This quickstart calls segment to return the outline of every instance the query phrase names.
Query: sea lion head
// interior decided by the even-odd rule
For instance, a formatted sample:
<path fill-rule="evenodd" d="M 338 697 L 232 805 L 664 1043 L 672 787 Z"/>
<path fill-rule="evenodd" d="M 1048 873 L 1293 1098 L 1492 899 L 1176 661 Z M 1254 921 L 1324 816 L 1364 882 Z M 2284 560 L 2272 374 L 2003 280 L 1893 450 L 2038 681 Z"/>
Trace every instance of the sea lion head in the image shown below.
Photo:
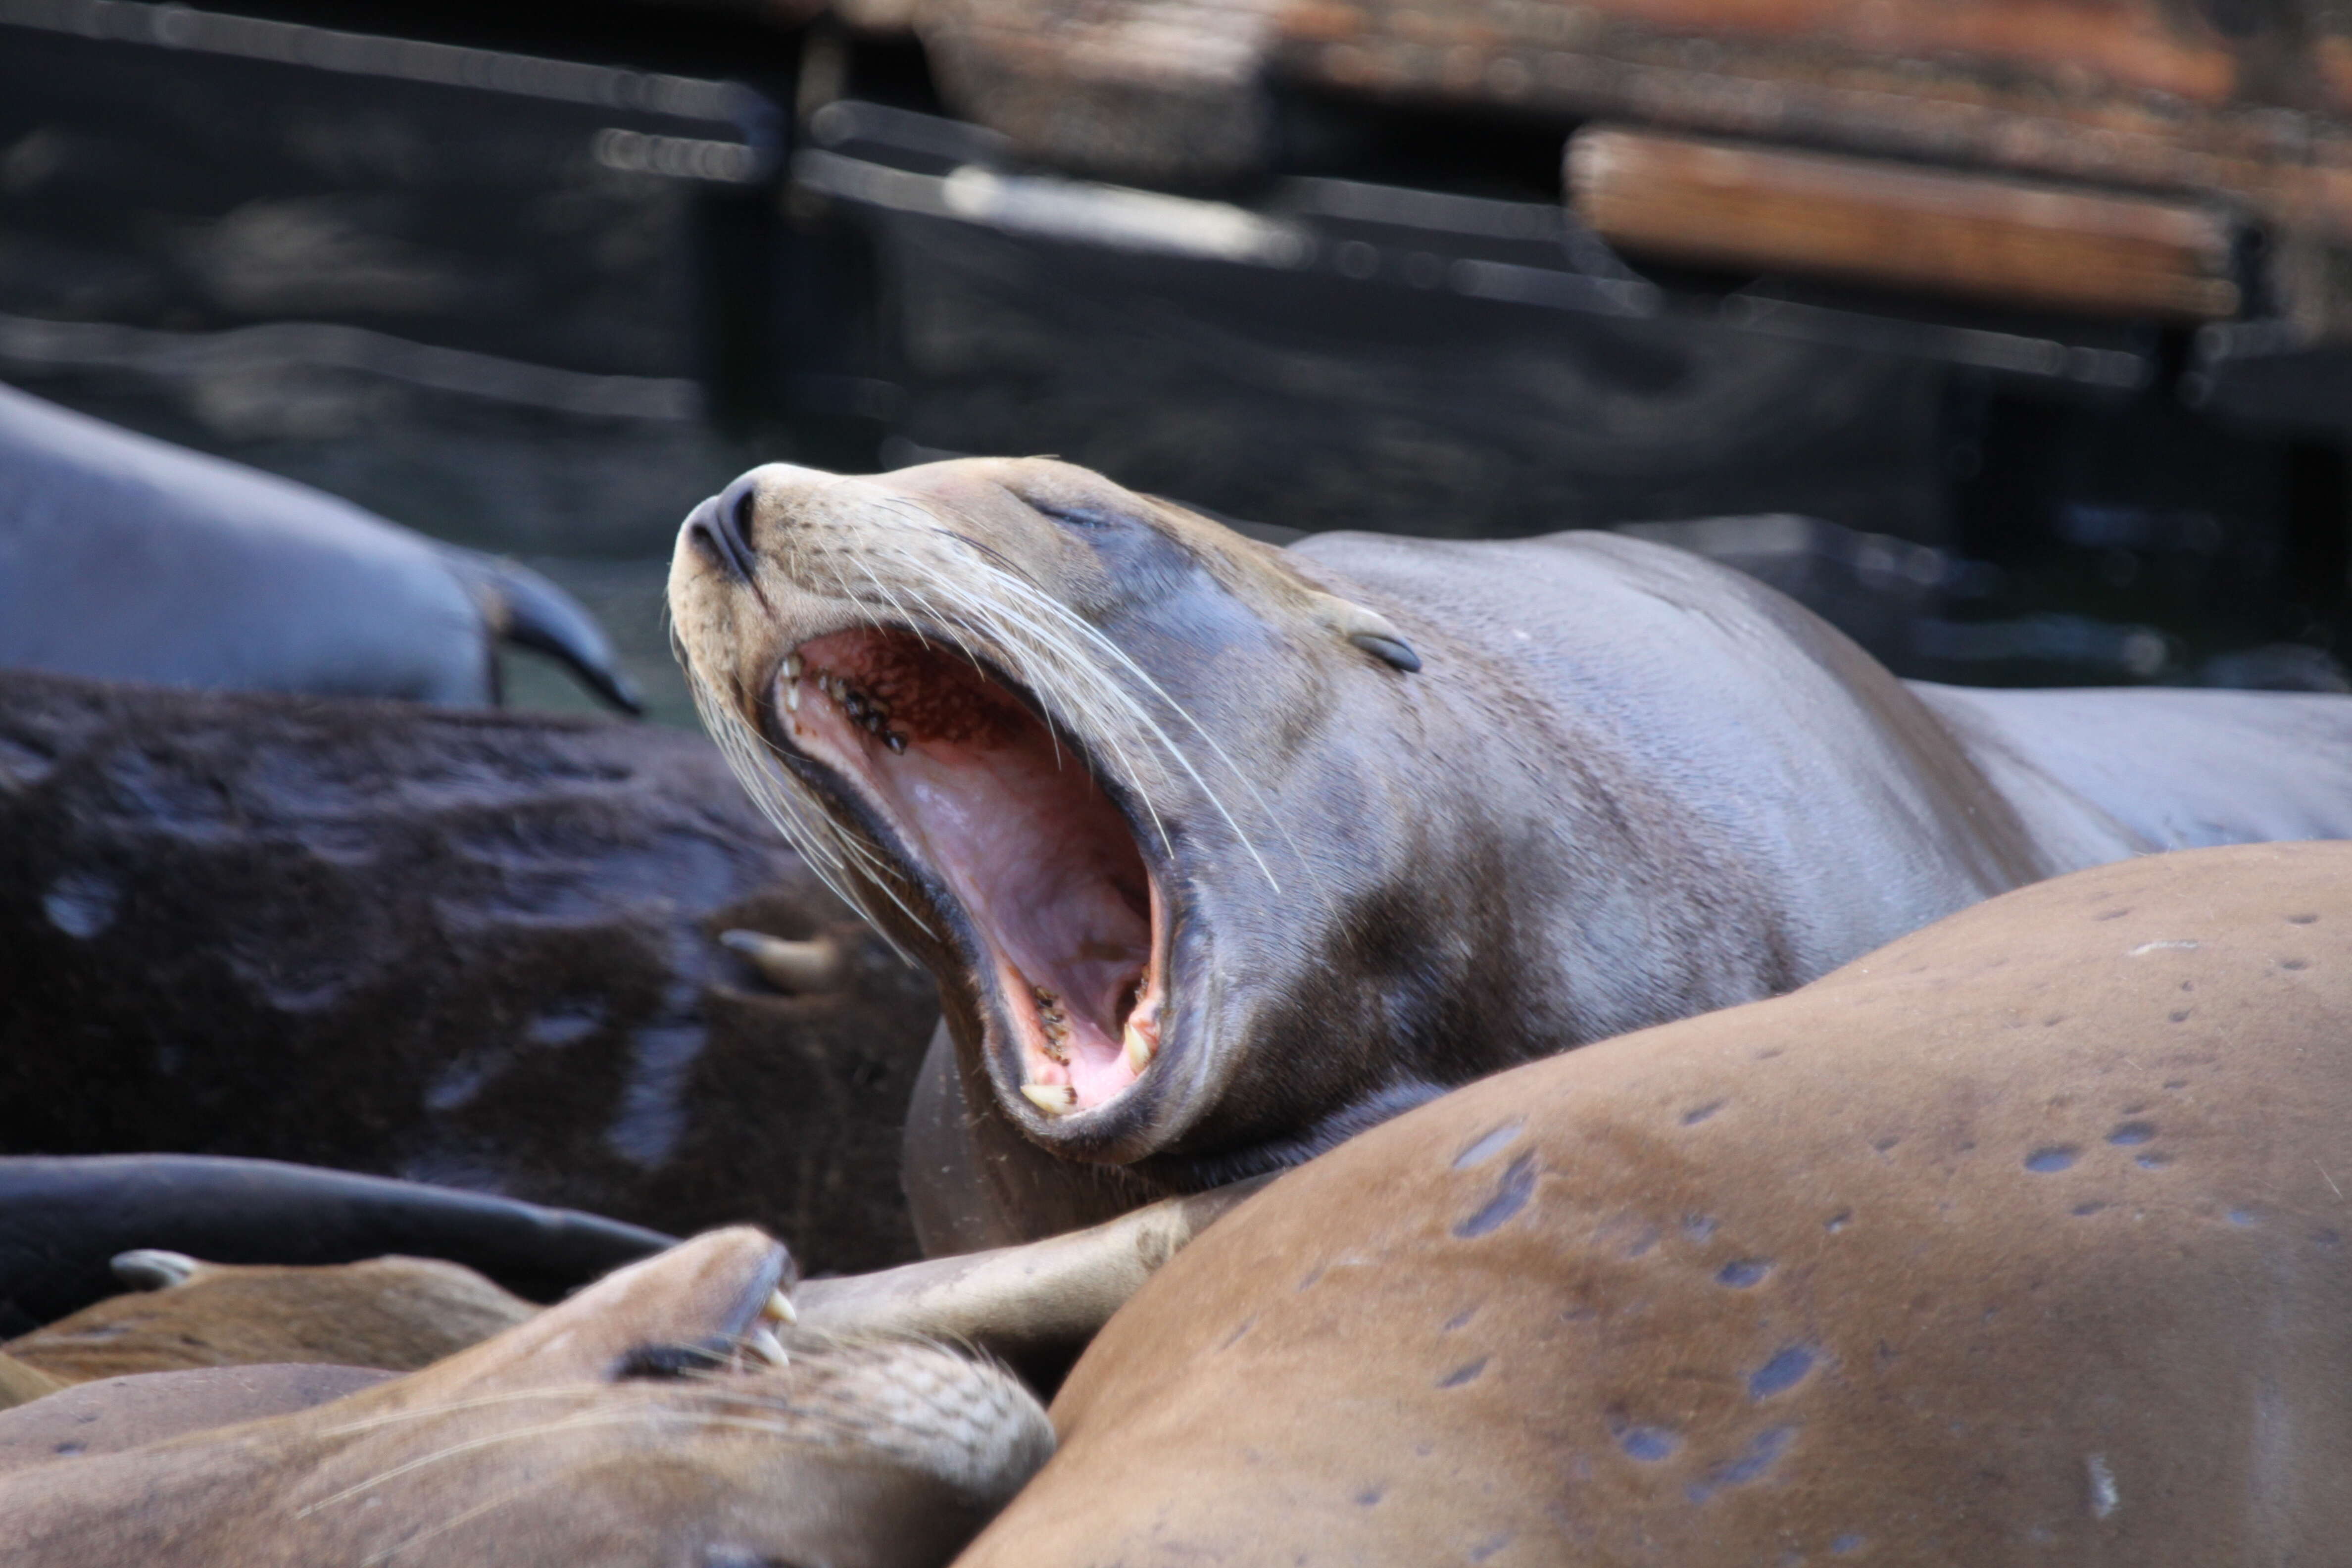
<path fill-rule="evenodd" d="M 710 731 L 779 826 L 844 895 L 940 975 L 951 1033 L 1011 1121 L 1048 1151 L 1122 1164 L 1167 1150 L 1230 1150 L 1288 1134 L 1383 1086 L 1339 1080 L 1371 1070 L 1353 1018 L 1320 1019 L 1307 1003 L 1381 900 L 1409 880 L 1412 868 L 1352 838 L 1369 819 L 1399 816 L 1385 739 L 1409 720 L 1429 632 L 1317 584 L 1291 556 L 1179 507 L 1051 459 L 964 459 L 856 478 L 775 464 L 752 470 L 694 510 L 680 531 L 668 590 L 676 640 Z"/>
<path fill-rule="evenodd" d="M 40 1458 L 0 1475 L 0 1505 L 27 1568 L 95 1563 L 390 1563 L 411 1568 L 584 1563 L 829 1563 L 840 1568 L 924 1568 L 945 1562 L 1051 1454 L 1052 1432 L 1034 1397 L 1003 1369 L 921 1340 L 803 1333 L 789 1323 L 789 1259 L 764 1234 L 741 1227 L 708 1234 L 621 1271 L 521 1324 L 423 1370 L 304 1410 L 85 1458 Z M 39 1402 L 11 1414 L 20 1423 L 39 1415 Z"/>

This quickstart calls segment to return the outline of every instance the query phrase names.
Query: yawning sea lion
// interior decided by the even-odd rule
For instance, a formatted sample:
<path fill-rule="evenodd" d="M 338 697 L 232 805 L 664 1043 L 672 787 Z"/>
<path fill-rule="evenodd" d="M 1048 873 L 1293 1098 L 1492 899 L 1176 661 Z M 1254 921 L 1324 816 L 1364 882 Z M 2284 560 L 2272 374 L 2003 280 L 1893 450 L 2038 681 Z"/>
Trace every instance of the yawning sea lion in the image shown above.
<path fill-rule="evenodd" d="M 858 479 L 771 465 L 697 508 L 680 532 L 669 590 L 677 637 L 712 734 L 803 854 L 940 978 L 951 1052 L 936 1045 L 908 1125 L 909 1194 L 925 1247 L 943 1251 L 1051 1234 L 1146 1199 L 1286 1165 L 1454 1085 L 1593 1039 L 1783 991 L 1956 909 L 2051 874 L 2163 847 L 2352 833 L 2352 698 L 2210 692 L 1987 693 L 1904 684 L 1785 596 L 1690 555 L 1605 534 L 1470 543 L 1335 533 L 1278 550 L 1080 468 L 1045 460 L 965 459 Z"/>
<path fill-rule="evenodd" d="M 1290 1563 L 1635 1565 L 2116 1563 L 2143 1568 L 2343 1562 L 2352 1526 L 2352 845 L 2239 847 L 2135 859 L 2011 893 L 1899 941 L 1794 994 L 1607 1042 L 1458 1089 L 1281 1177 L 1172 1260 L 1097 1337 L 1053 1405 L 1061 1452 L 966 1556 L 968 1568 Z"/>

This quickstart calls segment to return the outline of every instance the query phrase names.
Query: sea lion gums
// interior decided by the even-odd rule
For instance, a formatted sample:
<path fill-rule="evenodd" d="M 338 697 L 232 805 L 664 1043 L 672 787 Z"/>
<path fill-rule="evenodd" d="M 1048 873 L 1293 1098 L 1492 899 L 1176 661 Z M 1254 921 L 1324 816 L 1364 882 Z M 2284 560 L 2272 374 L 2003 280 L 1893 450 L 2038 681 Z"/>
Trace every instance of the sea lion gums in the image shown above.
<path fill-rule="evenodd" d="M 1897 680 L 1823 623 L 1760 584 L 1675 551 L 1593 533 L 1473 543 L 1328 533 L 1280 551 L 1077 468 L 1045 460 L 963 459 L 858 479 L 771 465 L 698 508 L 681 531 L 669 587 L 676 638 L 710 730 L 772 818 L 849 899 L 940 978 L 945 1021 L 908 1121 L 908 1191 L 927 1251 L 998 1245 L 1071 1228 L 1150 1199 L 1287 1166 L 1450 1087 L 1569 1047 L 1786 990 L 1951 910 L 2053 872 L 2178 844 L 2352 832 L 2352 700 L 2210 693 L 2191 711 L 2162 693 L 2075 693 L 2105 723 L 2095 746 L 1986 692 L 1950 701 Z"/>
<path fill-rule="evenodd" d="M 2147 1568 L 2340 1561 L 2352 1522 L 2352 845 L 2294 843 L 2136 858 L 2009 894 L 1903 939 L 1794 994 L 1603 1043 L 1456 1090 L 1283 1176 L 1172 1260 L 1097 1337 L 1053 1406 L 1062 1451 L 965 1557 L 969 1567 L 1322 1562 L 1746 1568 L 1751 1564 L 2116 1563 Z"/>
<path fill-rule="evenodd" d="M 56 1457 L 0 1474 L 0 1516 L 9 1520 L 12 1565 L 286 1565 L 330 1561 L 432 1568 L 488 1562 L 525 1565 L 725 1563 L 782 1561 L 911 1568 L 943 1562 L 1046 1457 L 1052 1437 L 1034 1400 L 1004 1372 L 920 1342 L 797 1336 L 778 1295 L 789 1279 L 782 1249 L 755 1230 L 714 1232 L 610 1277 L 561 1306 L 424 1371 L 300 1412 L 89 1458 Z"/>

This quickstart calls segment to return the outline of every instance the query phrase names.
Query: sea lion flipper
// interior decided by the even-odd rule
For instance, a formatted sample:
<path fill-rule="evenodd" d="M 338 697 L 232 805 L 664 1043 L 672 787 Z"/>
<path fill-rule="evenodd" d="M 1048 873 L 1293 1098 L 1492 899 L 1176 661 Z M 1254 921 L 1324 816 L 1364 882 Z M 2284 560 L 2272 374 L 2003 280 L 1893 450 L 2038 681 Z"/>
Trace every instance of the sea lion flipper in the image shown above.
<path fill-rule="evenodd" d="M 614 707 L 633 715 L 644 712 L 641 694 L 623 669 L 608 636 L 583 606 L 538 573 L 511 561 L 460 547 L 444 546 L 444 553 L 452 569 L 481 605 L 497 638 L 552 656 L 569 667 L 594 693 Z"/>
<path fill-rule="evenodd" d="M 117 1254 L 110 1261 L 110 1270 L 117 1280 L 134 1290 L 150 1292 L 184 1284 L 205 1265 L 185 1253 L 160 1248 L 139 1248 Z"/>
<path fill-rule="evenodd" d="M 1316 617 L 1355 647 L 1404 673 L 1416 673 L 1423 668 L 1421 658 L 1403 636 L 1386 617 L 1353 601 L 1317 590 L 1313 595 Z"/>

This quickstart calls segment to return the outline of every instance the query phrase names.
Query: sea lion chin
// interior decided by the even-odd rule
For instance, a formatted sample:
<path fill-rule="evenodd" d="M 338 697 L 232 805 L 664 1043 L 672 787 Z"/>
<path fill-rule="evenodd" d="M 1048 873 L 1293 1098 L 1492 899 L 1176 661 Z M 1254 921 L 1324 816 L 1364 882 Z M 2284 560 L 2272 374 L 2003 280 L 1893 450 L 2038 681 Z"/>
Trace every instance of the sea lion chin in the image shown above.
<path fill-rule="evenodd" d="M 711 731 L 771 817 L 839 890 L 940 978 L 945 1020 L 908 1121 L 907 1181 L 919 1239 L 931 1253 L 1003 1244 L 1079 1226 L 1152 1198 L 1286 1167 L 1458 1084 L 1582 1043 L 1787 990 L 1950 911 L 2052 873 L 2189 844 L 2352 834 L 2352 700 L 2232 693 L 1965 693 L 1900 682 L 1832 629 L 1770 589 L 1679 552 L 1599 533 L 1473 543 L 1328 533 L 1281 550 L 1066 463 L 986 458 L 850 479 L 781 465 L 754 469 L 688 516 L 672 562 L 674 637 Z"/>

